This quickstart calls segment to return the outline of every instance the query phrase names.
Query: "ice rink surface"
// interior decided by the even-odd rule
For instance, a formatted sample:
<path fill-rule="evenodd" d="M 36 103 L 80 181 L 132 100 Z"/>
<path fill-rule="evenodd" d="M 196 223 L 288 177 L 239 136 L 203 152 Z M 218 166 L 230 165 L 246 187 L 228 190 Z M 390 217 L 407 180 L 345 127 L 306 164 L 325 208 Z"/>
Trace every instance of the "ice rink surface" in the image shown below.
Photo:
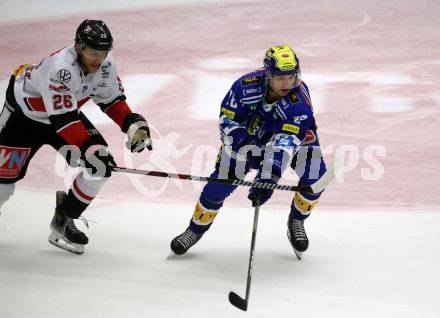
<path fill-rule="evenodd" d="M 220 101 L 236 77 L 261 66 L 263 51 L 273 44 L 290 43 L 299 54 L 304 80 L 310 88 L 322 144 L 329 163 L 336 154 L 344 159 L 344 171 L 325 193 L 306 225 L 311 243 L 301 262 L 296 259 L 286 238 L 286 223 L 292 193 L 278 192 L 261 208 L 249 311 L 244 313 L 231 306 L 226 298 L 230 290 L 244 296 L 253 213 L 246 198 L 247 189 L 239 189 L 228 199 L 210 231 L 185 257 L 167 259 L 170 240 L 185 229 L 202 186 L 198 183 L 114 174 L 84 216 L 92 221 L 86 232 L 91 240 L 84 255 L 77 256 L 57 249 L 47 243 L 56 190 L 68 188 L 74 172 L 65 167 L 51 148 L 43 148 L 32 161 L 26 179 L 18 183 L 15 195 L 2 207 L 0 219 L 0 317 L 177 317 L 427 317 L 440 317 L 440 248 L 440 191 L 436 184 L 440 176 L 437 168 L 440 157 L 438 148 L 440 101 L 438 77 L 440 69 L 440 43 L 438 39 L 440 3 L 433 1 L 310 1 L 306 2 L 264 1 L 77 1 L 73 2 L 31 1 L 0 1 L 0 99 L 4 100 L 4 91 L 10 72 L 22 63 L 36 63 L 52 52 L 72 42 L 75 28 L 85 18 L 100 18 L 107 22 L 115 39 L 114 51 L 129 103 L 135 110 L 146 115 L 152 127 L 155 151 L 132 156 L 123 150 L 123 137 L 118 128 L 91 105 L 84 110 L 108 140 L 112 152 L 121 166 L 207 175 L 211 172 L 219 142 L 216 120 Z M 288 171 L 282 183 L 294 184 L 296 178 Z"/>

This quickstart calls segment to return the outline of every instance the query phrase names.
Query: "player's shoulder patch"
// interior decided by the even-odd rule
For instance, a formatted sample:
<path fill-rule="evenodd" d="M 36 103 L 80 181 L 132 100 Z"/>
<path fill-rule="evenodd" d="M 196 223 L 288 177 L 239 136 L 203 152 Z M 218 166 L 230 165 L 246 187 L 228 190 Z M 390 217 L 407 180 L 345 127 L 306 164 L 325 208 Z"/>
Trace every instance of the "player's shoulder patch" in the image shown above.
<path fill-rule="evenodd" d="M 317 136 L 316 135 L 312 130 L 308 130 L 305 137 L 304 141 L 304 145 L 308 145 L 316 141 L 317 140 Z"/>
<path fill-rule="evenodd" d="M 256 84 L 260 84 L 262 80 L 262 76 L 260 75 L 254 75 L 252 76 L 246 77 L 241 79 L 241 85 L 244 86 L 252 85 Z"/>
<path fill-rule="evenodd" d="M 226 109 L 228 108 L 222 107 L 221 110 L 222 113 L 228 118 L 232 120 L 234 119 L 235 113 L 236 112 Z"/>
<path fill-rule="evenodd" d="M 300 103 L 300 99 L 296 93 L 294 92 L 290 92 L 288 95 L 288 97 L 292 104 L 295 104 Z"/>
<path fill-rule="evenodd" d="M 28 68 L 32 66 L 31 64 L 23 64 L 18 67 L 14 69 L 13 74 L 16 78 L 23 74 Z"/>

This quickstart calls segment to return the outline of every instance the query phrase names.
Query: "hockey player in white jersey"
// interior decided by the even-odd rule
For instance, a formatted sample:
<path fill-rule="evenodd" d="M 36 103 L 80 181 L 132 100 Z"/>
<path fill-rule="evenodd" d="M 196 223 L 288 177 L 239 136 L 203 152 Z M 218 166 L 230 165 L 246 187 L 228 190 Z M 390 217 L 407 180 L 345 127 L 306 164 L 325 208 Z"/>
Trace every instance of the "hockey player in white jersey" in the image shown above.
<path fill-rule="evenodd" d="M 79 109 L 90 99 L 100 107 L 127 135 L 131 152 L 139 152 L 146 148 L 152 150 L 149 128 L 144 117 L 131 111 L 126 101 L 122 84 L 117 74 L 116 65 L 111 54 L 113 38 L 106 24 L 99 20 L 85 20 L 77 28 L 74 44 L 50 55 L 38 64 L 24 64 L 17 68 L 11 77 L 6 94 L 6 100 L 0 116 L 0 155 L 5 160 L 0 160 L 0 207 L 14 193 L 14 184 L 25 176 L 28 165 L 33 156 L 43 144 L 50 145 L 62 154 L 71 165 L 79 164 L 83 167 L 82 171 L 75 179 L 68 193 L 57 191 L 55 214 L 52 221 L 49 242 L 59 247 L 77 254 L 82 254 L 88 241 L 88 237 L 75 226 L 74 220 L 79 218 L 95 197 L 106 180 L 110 175 L 115 162 L 108 150 L 106 141 Z"/>

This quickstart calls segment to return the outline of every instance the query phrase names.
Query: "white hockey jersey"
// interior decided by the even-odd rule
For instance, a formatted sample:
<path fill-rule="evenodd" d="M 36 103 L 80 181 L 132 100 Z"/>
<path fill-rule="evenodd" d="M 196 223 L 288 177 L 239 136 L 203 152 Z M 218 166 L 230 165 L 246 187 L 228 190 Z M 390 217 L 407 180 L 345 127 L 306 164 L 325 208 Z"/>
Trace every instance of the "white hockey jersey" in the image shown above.
<path fill-rule="evenodd" d="M 18 68 L 14 72 L 16 79 L 14 87 L 15 98 L 23 113 L 32 120 L 52 125 L 57 132 L 70 144 L 81 145 L 84 140 L 88 138 L 85 128 L 78 116 L 80 107 L 86 103 L 90 98 L 117 123 L 122 127 L 122 122 L 126 115 L 131 112 L 125 101 L 124 89 L 118 76 L 115 62 L 110 52 L 96 72 L 86 74 L 79 64 L 74 46 L 73 45 L 54 53 L 37 64 L 32 65 L 26 64 Z"/>

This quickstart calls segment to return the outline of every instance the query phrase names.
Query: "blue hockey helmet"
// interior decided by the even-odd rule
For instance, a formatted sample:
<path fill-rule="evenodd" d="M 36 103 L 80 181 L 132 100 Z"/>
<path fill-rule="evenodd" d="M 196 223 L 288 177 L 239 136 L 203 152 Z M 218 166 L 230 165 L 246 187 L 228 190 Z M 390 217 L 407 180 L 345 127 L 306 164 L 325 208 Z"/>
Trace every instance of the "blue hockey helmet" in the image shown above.
<path fill-rule="evenodd" d="M 107 26 L 103 21 L 99 20 L 92 20 L 86 19 L 81 23 L 77 29 L 75 38 L 75 42 L 79 44 L 81 48 L 88 47 L 99 50 L 105 51 L 109 51 L 112 47 L 113 39 L 110 31 Z"/>
<path fill-rule="evenodd" d="M 287 45 L 282 45 L 278 46 L 274 46 L 268 49 L 265 54 L 264 62 L 264 66 L 269 75 L 294 75 L 300 78 L 300 71 L 299 60 L 296 55 L 294 51 Z"/>

